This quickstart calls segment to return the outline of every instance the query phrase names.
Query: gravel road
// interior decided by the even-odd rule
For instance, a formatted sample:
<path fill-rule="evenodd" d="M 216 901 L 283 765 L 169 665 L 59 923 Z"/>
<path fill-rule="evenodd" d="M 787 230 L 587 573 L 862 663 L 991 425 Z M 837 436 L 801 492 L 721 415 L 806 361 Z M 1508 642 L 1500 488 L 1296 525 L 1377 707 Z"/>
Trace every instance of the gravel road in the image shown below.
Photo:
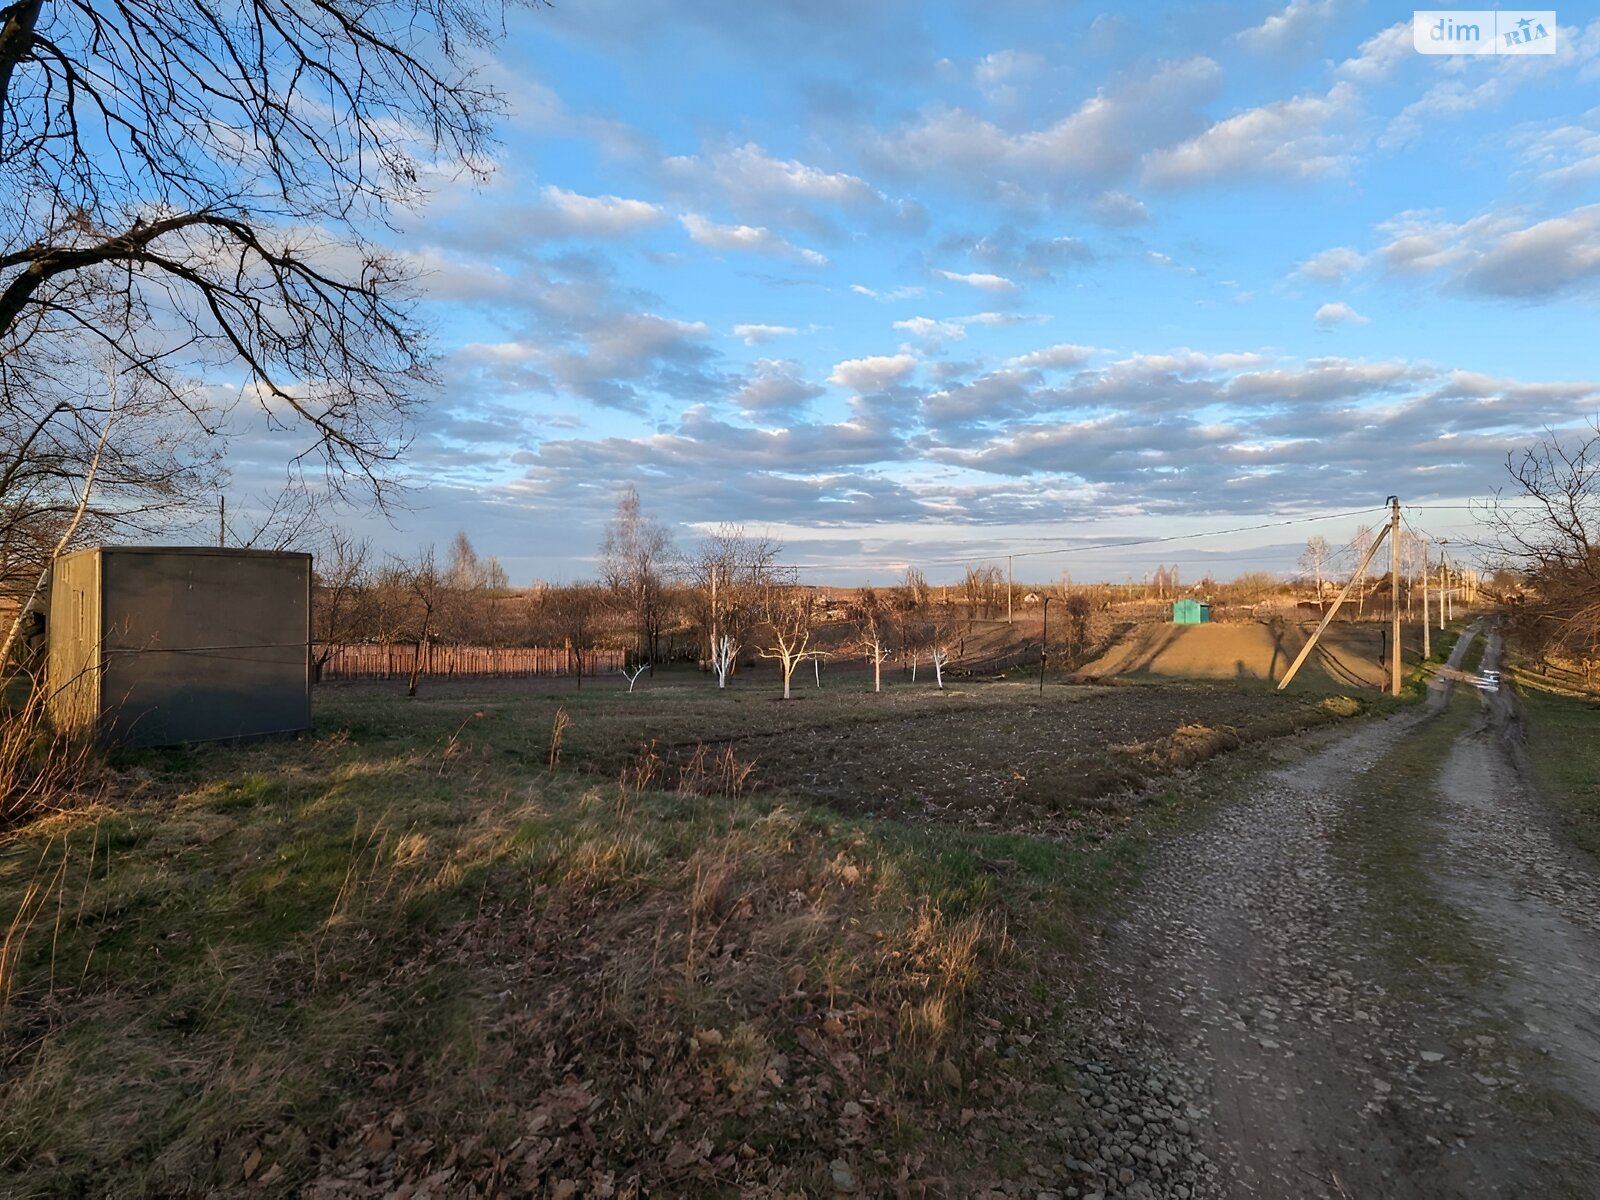
<path fill-rule="evenodd" d="M 1364 771 L 1438 720 L 1457 672 L 1449 672 L 1425 709 L 1372 724 L 1258 780 L 1252 796 L 1166 848 L 1135 908 L 1098 947 L 1103 969 L 1094 1028 L 1079 1064 L 1085 1099 L 1105 1119 L 1078 1132 L 1063 1197 L 1369 1197 L 1600 1196 L 1600 877 L 1592 861 L 1562 845 L 1519 766 L 1516 705 L 1509 690 L 1484 695 L 1483 713 L 1454 742 L 1434 779 L 1426 851 L 1416 863 L 1416 884 L 1456 910 L 1478 967 L 1469 972 L 1398 961 L 1381 933 L 1383 896 L 1341 851 L 1334 831 L 1350 817 Z M 1493 642 L 1484 665 L 1498 661 Z"/>

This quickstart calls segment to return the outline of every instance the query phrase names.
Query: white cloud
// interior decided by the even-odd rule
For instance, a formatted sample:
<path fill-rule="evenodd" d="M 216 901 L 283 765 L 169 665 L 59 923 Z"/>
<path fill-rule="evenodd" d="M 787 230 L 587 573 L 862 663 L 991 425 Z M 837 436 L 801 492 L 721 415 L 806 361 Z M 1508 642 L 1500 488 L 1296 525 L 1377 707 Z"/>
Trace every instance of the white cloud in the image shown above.
<path fill-rule="evenodd" d="M 1017 102 L 1022 95 L 1019 85 L 1022 80 L 1039 72 L 1045 64 L 1044 56 L 1032 51 L 1008 49 L 990 53 L 978 60 L 973 69 L 974 82 L 991 104 L 1008 104 Z"/>
<path fill-rule="evenodd" d="M 1341 246 L 1327 249 L 1319 252 L 1297 266 L 1292 274 L 1295 278 L 1326 283 L 1341 284 L 1365 265 L 1366 258 L 1353 248 Z"/>
<path fill-rule="evenodd" d="M 764 208 L 776 203 L 799 201 L 836 204 L 861 208 L 886 204 L 886 196 L 866 181 L 848 173 L 826 171 L 796 160 L 776 158 L 755 142 L 701 156 L 679 156 L 666 159 L 662 165 L 668 176 L 689 182 L 708 181 L 715 184 L 725 199 L 736 209 Z"/>
<path fill-rule="evenodd" d="M 1524 160 L 1537 172 L 1537 177 L 1543 182 L 1559 186 L 1587 184 L 1600 178 L 1600 109 L 1593 109 L 1583 117 L 1584 124 L 1568 124 L 1522 136 Z"/>
<path fill-rule="evenodd" d="M 958 320 L 940 320 L 919 316 L 894 322 L 892 327 L 906 332 L 917 338 L 931 340 L 958 340 L 966 336 L 966 326 Z"/>
<path fill-rule="evenodd" d="M 1520 213 L 1491 211 L 1457 224 L 1425 214 L 1406 213 L 1381 227 L 1391 238 L 1377 251 L 1387 268 L 1398 273 L 1441 276 L 1449 288 L 1501 297 L 1541 301 L 1600 282 L 1600 205 L 1588 205 L 1560 216 L 1531 223 Z"/>
<path fill-rule="evenodd" d="M 804 380 L 799 364 L 791 361 L 762 359 L 753 364 L 754 373 L 734 395 L 734 402 L 745 412 L 754 415 L 792 414 L 823 393 L 823 387 Z"/>
<path fill-rule="evenodd" d="M 912 354 L 903 353 L 891 356 L 874 356 L 842 361 L 835 365 L 829 377 L 829 382 L 859 393 L 881 391 L 907 377 L 916 368 L 917 360 Z"/>
<path fill-rule="evenodd" d="M 1412 22 L 1408 20 L 1389 26 L 1363 43 L 1355 56 L 1342 62 L 1337 69 L 1338 76 L 1362 83 L 1374 83 L 1385 78 L 1401 63 L 1415 56 Z"/>
<path fill-rule="evenodd" d="M 883 292 L 874 289 L 861 284 L 850 284 L 850 290 L 854 293 L 885 302 L 890 302 L 919 297 L 923 295 L 926 289 L 919 286 L 898 286 Z"/>
<path fill-rule="evenodd" d="M 1095 181 L 1132 171 L 1151 147 L 1170 144 L 1204 127 L 1203 107 L 1220 93 L 1224 78 L 1221 68 L 1209 58 L 1196 57 L 1115 79 L 1060 120 L 1039 129 L 1012 133 L 966 110 L 947 108 L 928 111 L 914 124 L 868 143 L 867 153 L 889 169 L 970 183 L 1020 199 L 1027 195 L 1037 202 L 1039 188 L 1080 191 Z"/>
<path fill-rule="evenodd" d="M 680 221 L 692 240 L 698 244 L 720 250 L 732 250 L 780 255 L 813 266 L 827 266 L 828 260 L 821 252 L 797 246 L 764 227 L 745 225 L 725 225 L 713 223 L 699 214 L 687 213 L 679 217 Z"/>
<path fill-rule="evenodd" d="M 1280 54 L 1311 42 L 1319 36 L 1335 14 L 1338 7 L 1338 0 L 1291 0 L 1285 9 L 1269 16 L 1259 25 L 1243 31 L 1237 35 L 1240 42 L 1253 51 L 1265 54 Z"/>
<path fill-rule="evenodd" d="M 1249 109 L 1223 120 L 1183 144 L 1154 152 L 1145 163 L 1145 178 L 1152 183 L 1178 186 L 1264 175 L 1303 180 L 1328 175 L 1344 167 L 1347 159 L 1339 140 L 1327 127 L 1353 110 L 1357 98 L 1353 86 L 1340 81 L 1324 96 L 1300 96 Z"/>
<path fill-rule="evenodd" d="M 1096 217 L 1107 225 L 1126 226 L 1147 223 L 1150 219 L 1150 213 L 1143 201 L 1126 193 L 1112 190 L 1103 192 L 1096 197 L 1091 207 Z"/>
<path fill-rule="evenodd" d="M 793 336 L 799 332 L 795 327 L 767 324 L 736 324 L 733 328 L 734 335 L 742 339 L 746 345 L 760 345 L 780 337 Z"/>
<path fill-rule="evenodd" d="M 1017 285 L 1011 280 L 999 275 L 988 273 L 960 273 L 936 268 L 934 273 L 950 281 L 963 283 L 973 287 L 988 291 L 1008 293 L 1017 291 Z"/>
<path fill-rule="evenodd" d="M 1047 370 L 1065 370 L 1083 365 L 1095 352 L 1093 347 L 1068 343 L 1060 343 L 1011 359 L 1009 365 L 1024 369 Z"/>
<path fill-rule="evenodd" d="M 1366 317 L 1344 302 L 1330 302 L 1322 305 L 1317 309 L 1313 317 L 1314 324 L 1329 328 L 1341 325 L 1364 325 L 1370 323 L 1370 318 Z"/>
<path fill-rule="evenodd" d="M 605 237 L 625 236 L 660 225 L 667 217 L 658 205 L 641 200 L 621 198 L 613 195 L 590 196 L 548 185 L 542 191 L 543 205 L 527 215 L 527 230 L 544 236 Z"/>

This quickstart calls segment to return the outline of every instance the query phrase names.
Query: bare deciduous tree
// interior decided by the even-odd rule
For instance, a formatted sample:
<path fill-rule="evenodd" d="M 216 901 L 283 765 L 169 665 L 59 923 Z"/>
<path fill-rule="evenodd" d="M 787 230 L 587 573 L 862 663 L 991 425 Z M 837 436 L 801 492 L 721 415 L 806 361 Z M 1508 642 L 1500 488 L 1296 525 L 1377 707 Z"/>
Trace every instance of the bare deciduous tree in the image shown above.
<path fill-rule="evenodd" d="M 1299 559 L 1300 566 L 1313 576 L 1319 608 L 1323 605 L 1324 590 L 1324 580 L 1329 565 L 1331 553 L 1329 545 L 1325 538 L 1320 535 L 1314 535 L 1308 539 Z"/>
<path fill-rule="evenodd" d="M 318 591 L 313 608 L 317 652 L 313 662 L 314 676 L 320 680 L 324 668 L 338 646 L 357 640 L 361 630 L 370 624 L 373 615 L 367 611 L 373 582 L 370 566 L 371 546 L 369 539 L 356 539 L 335 529 L 315 559 Z"/>
<path fill-rule="evenodd" d="M 415 629 L 415 648 L 412 667 L 408 678 L 407 695 L 415 697 L 423 668 L 423 657 L 429 645 L 444 583 L 442 575 L 437 566 L 434 547 L 430 544 L 411 559 L 396 563 L 401 579 L 418 606 L 419 612 Z"/>
<path fill-rule="evenodd" d="M 859 591 L 849 609 L 849 616 L 856 626 L 855 646 L 873 667 L 873 692 L 881 692 L 881 667 L 893 655 L 894 613 L 887 597 L 872 587 L 865 587 Z"/>
<path fill-rule="evenodd" d="M 1521 602 L 1514 610 L 1513 633 L 1544 657 L 1564 657 L 1584 664 L 1600 657 L 1600 421 L 1592 421 L 1587 432 L 1565 437 L 1552 430 L 1519 453 L 1508 456 L 1506 468 L 1517 490 L 1510 502 L 1497 497 L 1479 510 L 1478 516 L 1486 525 L 1485 548 L 1519 571 L 1528 584 Z"/>
<path fill-rule="evenodd" d="M 714 666 L 726 644 L 732 647 L 726 669 L 731 670 L 738 652 L 749 639 L 754 626 L 760 619 L 774 585 L 773 572 L 782 544 L 770 538 L 747 535 L 740 526 L 724 526 L 700 542 L 690 553 L 678 561 L 678 572 L 688 588 L 693 619 L 703 632 L 704 659 Z M 726 671 L 718 668 L 719 686 L 726 681 Z"/>
<path fill-rule="evenodd" d="M 613 519 L 607 526 L 601 549 L 601 573 L 603 582 L 624 602 L 631 615 L 635 636 L 635 654 L 652 662 L 659 656 L 659 637 L 666 609 L 666 586 L 665 569 L 672 547 L 672 537 L 666 527 L 643 513 L 637 489 L 629 484 L 619 494 Z"/>
<path fill-rule="evenodd" d="M 296 435 L 285 454 L 294 474 L 317 462 L 326 488 L 337 493 L 357 481 L 383 498 L 418 390 L 430 380 L 430 357 L 405 262 L 367 238 L 396 208 L 421 205 L 427 179 L 482 172 L 498 98 L 476 75 L 475 52 L 500 31 L 501 0 L 375 0 L 371 2 L 260 0 L 218 7 L 193 0 L 17 0 L 0 8 L 0 417 L 0 508 L 47 526 L 67 502 L 65 480 L 78 479 L 104 413 L 84 386 L 84 363 L 108 354 L 114 370 L 140 377 L 142 412 L 128 405 L 100 461 L 100 492 L 132 498 L 130 507 L 106 506 L 124 520 L 141 506 L 164 507 L 182 497 L 218 441 L 240 425 L 188 381 L 229 369 L 244 375 L 238 394 L 270 427 Z"/>
<path fill-rule="evenodd" d="M 769 643 L 759 651 L 760 656 L 777 660 L 782 673 L 784 701 L 790 699 L 792 675 L 800 663 L 808 657 L 815 616 L 813 598 L 809 590 L 795 587 L 775 588 L 771 590 L 764 608 L 764 620 L 769 632 Z"/>

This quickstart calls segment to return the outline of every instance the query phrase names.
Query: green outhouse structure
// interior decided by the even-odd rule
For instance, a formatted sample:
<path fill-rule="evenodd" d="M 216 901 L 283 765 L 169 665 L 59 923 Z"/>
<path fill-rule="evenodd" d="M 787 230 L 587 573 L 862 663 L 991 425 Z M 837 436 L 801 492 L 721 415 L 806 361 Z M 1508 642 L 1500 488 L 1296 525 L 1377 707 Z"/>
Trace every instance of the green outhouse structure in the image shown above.
<path fill-rule="evenodd" d="M 1194 599 L 1181 599 L 1174 602 L 1173 607 L 1172 620 L 1175 625 L 1210 623 L 1210 604 Z"/>

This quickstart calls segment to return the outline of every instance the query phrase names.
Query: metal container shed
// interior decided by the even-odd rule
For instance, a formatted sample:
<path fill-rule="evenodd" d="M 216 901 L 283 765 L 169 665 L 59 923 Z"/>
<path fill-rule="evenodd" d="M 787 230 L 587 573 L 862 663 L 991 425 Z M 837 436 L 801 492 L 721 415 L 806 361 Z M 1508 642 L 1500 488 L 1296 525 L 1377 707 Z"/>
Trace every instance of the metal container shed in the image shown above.
<path fill-rule="evenodd" d="M 1174 602 L 1172 620 L 1174 624 L 1198 624 L 1210 622 L 1210 605 L 1194 599 L 1181 599 Z"/>
<path fill-rule="evenodd" d="M 90 734 L 101 743 L 146 746 L 264 737 L 310 729 L 312 558 L 304 553 L 204 547 L 107 547 L 85 549 L 57 559 L 52 572 L 47 629 L 52 717 L 60 730 Z"/>

